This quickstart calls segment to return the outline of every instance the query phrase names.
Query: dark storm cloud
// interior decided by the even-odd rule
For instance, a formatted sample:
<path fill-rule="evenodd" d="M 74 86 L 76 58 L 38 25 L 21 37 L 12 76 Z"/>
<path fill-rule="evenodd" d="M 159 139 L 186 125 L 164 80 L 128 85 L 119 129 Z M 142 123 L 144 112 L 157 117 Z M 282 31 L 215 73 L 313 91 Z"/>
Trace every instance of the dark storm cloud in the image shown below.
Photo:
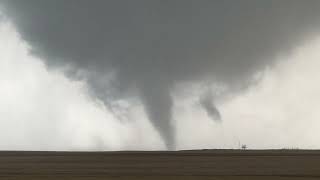
<path fill-rule="evenodd" d="M 213 78 L 217 81 L 225 83 L 232 87 L 240 85 L 254 72 L 266 65 L 272 63 L 270 59 L 278 54 L 287 52 L 318 30 L 320 11 L 319 0 L 245 0 L 241 1 L 217 0 L 83 0 L 2 0 L 7 14 L 16 25 L 21 35 L 32 47 L 33 53 L 45 57 L 48 66 L 63 66 L 70 63 L 76 70 L 81 69 L 89 71 L 87 79 L 95 93 L 105 101 L 109 95 L 105 95 L 107 88 L 102 79 L 106 73 L 111 71 L 116 73 L 115 86 L 118 92 L 125 91 L 134 86 L 143 101 L 149 117 L 169 147 L 174 146 L 174 132 L 171 123 L 171 113 L 172 99 L 170 95 L 171 89 L 174 84 L 184 81 L 194 81 Z M 205 103 L 204 107 L 210 112 L 216 108 L 212 105 Z"/>

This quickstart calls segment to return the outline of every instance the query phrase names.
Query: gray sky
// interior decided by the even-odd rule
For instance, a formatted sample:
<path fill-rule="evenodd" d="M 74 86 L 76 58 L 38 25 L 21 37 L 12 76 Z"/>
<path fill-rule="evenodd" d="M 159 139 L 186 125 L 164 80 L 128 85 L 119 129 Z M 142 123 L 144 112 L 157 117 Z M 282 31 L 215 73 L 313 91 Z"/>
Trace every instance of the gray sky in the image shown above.
<path fill-rule="evenodd" d="M 184 117 L 184 113 L 175 110 L 180 101 L 194 101 L 196 109 L 201 109 L 193 115 L 203 111 L 212 119 L 221 119 L 221 122 L 207 122 L 206 126 L 223 126 L 232 113 L 225 110 L 225 103 L 236 100 L 235 96 L 245 94 L 267 78 L 264 72 L 269 68 L 276 67 L 282 60 L 292 56 L 298 48 L 317 37 L 319 31 L 320 1 L 302 1 L 298 0 L 268 1 L 260 0 L 233 1 L 179 0 L 171 1 L 139 0 L 135 1 L 73 0 L 1 0 L 2 11 L 13 31 L 21 38 L 17 41 L 27 44 L 27 58 L 39 58 L 49 72 L 60 72 L 68 83 L 81 82 L 86 88 L 78 94 L 85 94 L 90 101 L 98 101 L 119 124 L 135 122 L 137 118 L 145 119 L 143 125 L 150 121 L 149 126 L 158 132 L 161 138 L 169 149 L 179 148 L 179 131 L 184 125 L 178 125 L 180 121 L 176 116 Z M 131 108 L 140 108 L 138 117 L 130 117 Z M 196 128 L 200 123 L 194 115 L 194 132 L 201 131 Z M 40 91 L 50 97 L 51 90 L 44 89 Z M 98 135 L 93 136 L 99 141 L 108 141 Z M 137 128 L 132 127 L 133 134 L 138 134 Z M 236 121 L 245 121 L 238 117 Z M 123 130 L 122 135 L 129 131 Z M 194 140 L 196 145 L 200 140 Z M 49 101 L 45 96 L 44 102 Z M 274 82 L 278 78 L 274 75 Z M 79 113 L 77 109 L 72 113 Z M 274 107 L 279 103 L 275 101 Z M 56 80 L 57 86 L 60 80 Z M 251 111 L 257 111 L 254 107 Z M 192 89 L 196 85 L 196 90 Z"/>

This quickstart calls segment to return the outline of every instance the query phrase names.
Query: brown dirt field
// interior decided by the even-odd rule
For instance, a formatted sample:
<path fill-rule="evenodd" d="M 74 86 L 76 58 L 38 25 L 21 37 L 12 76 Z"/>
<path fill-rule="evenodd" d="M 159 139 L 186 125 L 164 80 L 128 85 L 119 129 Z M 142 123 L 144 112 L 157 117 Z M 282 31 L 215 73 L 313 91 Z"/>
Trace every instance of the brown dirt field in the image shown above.
<path fill-rule="evenodd" d="M 248 150 L 244 151 L 236 150 L 203 150 L 201 151 L 189 151 L 163 152 L 159 151 L 149 152 L 145 151 L 117 152 L 22 152 L 4 151 L 0 153 L 0 179 L 10 180 L 27 179 L 38 180 L 51 180 L 55 179 L 76 180 L 140 180 L 154 179 L 158 180 L 162 179 L 177 180 L 181 179 L 186 180 L 200 179 L 201 180 L 232 180 L 236 179 L 245 180 L 253 180 L 257 179 L 264 180 L 268 179 L 283 180 L 287 180 L 291 179 L 296 180 L 308 179 L 309 180 L 320 179 L 320 151 L 294 150 Z"/>

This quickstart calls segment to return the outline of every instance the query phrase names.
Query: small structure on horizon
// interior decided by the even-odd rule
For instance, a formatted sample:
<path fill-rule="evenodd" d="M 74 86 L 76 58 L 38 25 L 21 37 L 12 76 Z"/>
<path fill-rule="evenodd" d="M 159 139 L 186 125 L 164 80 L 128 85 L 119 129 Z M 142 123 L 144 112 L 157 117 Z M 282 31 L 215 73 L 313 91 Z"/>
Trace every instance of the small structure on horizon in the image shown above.
<path fill-rule="evenodd" d="M 242 150 L 246 150 L 247 149 L 247 145 L 243 144 L 241 147 Z"/>

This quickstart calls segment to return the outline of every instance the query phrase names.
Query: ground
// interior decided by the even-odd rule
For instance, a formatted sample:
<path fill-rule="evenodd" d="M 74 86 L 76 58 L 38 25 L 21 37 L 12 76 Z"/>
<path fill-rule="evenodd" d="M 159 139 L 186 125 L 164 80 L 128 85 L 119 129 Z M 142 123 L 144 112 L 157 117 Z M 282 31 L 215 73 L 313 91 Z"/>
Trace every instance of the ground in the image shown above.
<path fill-rule="evenodd" d="M 194 179 L 211 180 L 227 180 L 242 179 L 251 180 L 258 179 L 262 180 L 267 179 L 285 180 L 320 179 L 320 151 L 302 150 L 200 150 L 196 151 L 181 151 L 171 152 L 159 151 L 149 152 L 145 151 L 107 152 L 20 152 L 6 151 L 0 152 L 0 179 L 13 180 L 23 179 L 42 180 L 64 179 L 67 180 L 101 180 L 99 179 L 121 180 L 170 179 L 177 179 L 190 180 Z"/>

